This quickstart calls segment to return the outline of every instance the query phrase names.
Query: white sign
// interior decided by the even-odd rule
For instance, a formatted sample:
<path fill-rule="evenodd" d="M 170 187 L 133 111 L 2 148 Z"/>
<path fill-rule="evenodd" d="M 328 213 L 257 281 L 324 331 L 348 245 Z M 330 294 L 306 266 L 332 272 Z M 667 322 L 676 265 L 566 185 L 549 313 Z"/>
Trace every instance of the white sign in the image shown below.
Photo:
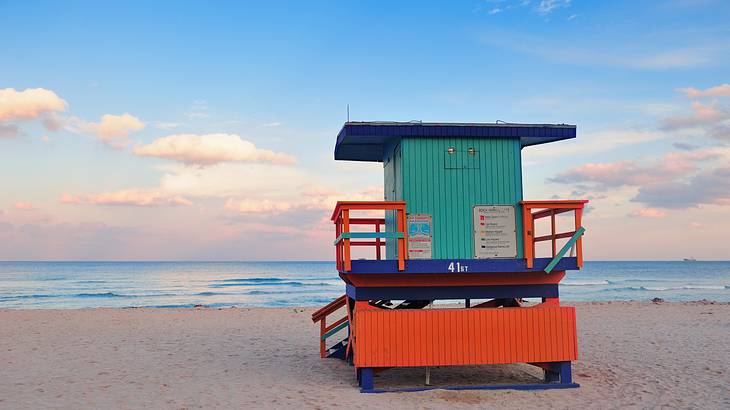
<path fill-rule="evenodd" d="M 478 205 L 474 207 L 473 215 L 475 253 L 475 258 L 479 259 L 498 258 L 516 258 L 517 250 L 515 209 L 512 205 Z"/>
<path fill-rule="evenodd" d="M 408 259 L 432 259 L 432 219 L 431 215 L 423 214 L 413 214 L 407 216 L 408 242 Z"/>

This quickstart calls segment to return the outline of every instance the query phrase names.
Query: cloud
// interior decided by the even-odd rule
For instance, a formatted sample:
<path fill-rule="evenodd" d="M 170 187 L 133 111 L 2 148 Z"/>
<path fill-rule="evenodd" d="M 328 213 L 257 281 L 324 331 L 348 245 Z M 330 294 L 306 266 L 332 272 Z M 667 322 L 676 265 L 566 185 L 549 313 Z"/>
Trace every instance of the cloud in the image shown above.
<path fill-rule="evenodd" d="M 17 202 L 14 204 L 14 208 L 18 210 L 35 210 L 36 208 L 33 204 L 26 202 Z"/>
<path fill-rule="evenodd" d="M 635 189 L 635 194 L 629 197 L 631 202 L 643 203 L 649 209 L 673 209 L 697 207 L 703 204 L 722 205 L 730 205 L 730 161 L 730 150 L 722 147 L 668 153 L 654 161 L 620 161 L 611 163 L 585 164 L 568 170 L 547 181 L 568 184 L 577 184 L 591 190 L 605 190 L 626 187 Z M 629 215 L 640 217 L 659 217 L 652 211 L 639 210 Z"/>
<path fill-rule="evenodd" d="M 720 85 L 701 90 L 694 87 L 680 88 L 676 90 L 683 93 L 690 98 L 711 97 L 730 97 L 730 84 L 725 83 Z"/>
<path fill-rule="evenodd" d="M 730 206 L 730 167 L 722 167 L 703 171 L 685 182 L 679 181 L 673 181 L 641 187 L 637 195 L 631 201 L 640 202 L 654 207 L 669 208 L 687 208 L 696 207 L 703 204 Z"/>
<path fill-rule="evenodd" d="M 77 117 L 71 117 L 67 119 L 67 128 L 73 132 L 85 134 L 93 134 L 101 141 L 108 146 L 115 149 L 122 149 L 129 145 L 132 141 L 128 138 L 131 133 L 141 130 L 145 128 L 145 124 L 135 116 L 126 113 L 121 115 L 106 114 L 101 116 L 100 121 L 96 123 L 86 121 Z"/>
<path fill-rule="evenodd" d="M 135 147 L 134 153 L 139 156 L 163 158 L 178 161 L 188 165 L 207 166 L 225 162 L 269 163 L 274 164 L 292 164 L 297 161 L 293 156 L 272 151 L 258 148 L 252 143 L 234 134 L 207 134 L 203 135 L 187 134 L 179 134 L 160 138 L 147 145 Z"/>
<path fill-rule="evenodd" d="M 267 123 L 260 125 L 263 127 L 278 127 L 282 125 L 282 123 L 280 122 L 269 122 L 271 123 Z"/>
<path fill-rule="evenodd" d="M 547 181 L 566 184 L 573 183 L 594 183 L 598 189 L 614 188 L 627 185 L 636 186 L 664 181 L 675 177 L 679 174 L 690 170 L 680 164 L 664 164 L 658 167 L 646 167 L 629 160 L 610 163 L 588 163 L 571 169 L 549 179 Z"/>
<path fill-rule="evenodd" d="M 680 149 L 686 151 L 692 151 L 697 149 L 700 147 L 697 145 L 680 142 L 677 142 L 672 144 L 675 148 Z"/>
<path fill-rule="evenodd" d="M 106 114 L 102 116 L 100 122 L 93 125 L 94 131 L 97 136 L 101 140 L 108 145 L 114 148 L 123 148 L 132 142 L 127 138 L 130 133 L 138 131 L 144 128 L 145 124 L 137 118 L 127 113 L 120 115 L 116 115 Z"/>
<path fill-rule="evenodd" d="M 181 126 L 182 125 L 181 123 L 169 122 L 158 122 L 153 126 L 158 129 L 167 130 L 177 128 Z"/>
<path fill-rule="evenodd" d="M 229 199 L 225 204 L 225 209 L 244 214 L 277 214 L 289 211 L 295 207 L 292 203 L 283 201 L 257 200 L 248 199 L 238 200 Z"/>
<path fill-rule="evenodd" d="M 632 212 L 627 216 L 633 217 L 650 218 L 654 219 L 663 218 L 666 216 L 666 212 L 658 209 L 652 208 L 643 208 Z"/>
<path fill-rule="evenodd" d="M 21 132 L 18 126 L 14 124 L 4 124 L 0 122 L 0 138 L 12 138 L 18 136 Z"/>
<path fill-rule="evenodd" d="M 725 108 L 714 102 L 708 105 L 694 100 L 690 105 L 694 112 L 690 115 L 678 115 L 669 117 L 664 119 L 661 124 L 661 128 L 665 130 L 672 130 L 681 129 L 699 126 L 715 124 L 730 118 L 730 112 Z"/>
<path fill-rule="evenodd" d="M 0 89 L 0 121 L 21 120 L 31 120 L 53 112 L 59 112 L 64 111 L 67 105 L 65 101 L 52 91 L 43 88 L 29 89 L 18 91 L 12 88 Z"/>
<path fill-rule="evenodd" d="M 60 197 L 60 202 L 66 204 L 114 205 L 115 206 L 129 206 L 148 207 L 172 205 L 191 205 L 190 201 L 182 196 L 178 195 L 174 195 L 155 190 L 135 189 L 127 189 L 118 191 L 93 194 L 75 195 L 65 193 Z"/>
<path fill-rule="evenodd" d="M 694 99 L 690 105 L 693 111 L 689 114 L 681 113 L 665 118 L 661 121 L 660 128 L 667 131 L 687 130 L 684 132 L 693 132 L 699 136 L 704 136 L 723 141 L 730 141 L 730 106 L 721 103 L 721 99 L 716 99 L 708 103 L 704 103 L 696 100 L 696 98 L 703 97 L 717 97 L 730 96 L 730 84 L 724 84 L 702 90 L 691 87 L 677 90 L 684 93 L 689 97 Z"/>
<path fill-rule="evenodd" d="M 552 12 L 559 8 L 566 7 L 570 7 L 571 0 L 541 0 L 537 5 L 535 9 L 538 13 L 547 14 Z"/>
<path fill-rule="evenodd" d="M 278 214 L 295 211 L 332 211 L 338 200 L 346 199 L 356 201 L 379 200 L 383 200 L 383 193 L 382 188 L 369 188 L 357 193 L 346 193 L 319 188 L 314 188 L 303 191 L 290 198 L 281 200 L 253 199 L 249 198 L 243 199 L 229 199 L 225 205 L 225 209 L 237 212 L 243 214 Z"/>

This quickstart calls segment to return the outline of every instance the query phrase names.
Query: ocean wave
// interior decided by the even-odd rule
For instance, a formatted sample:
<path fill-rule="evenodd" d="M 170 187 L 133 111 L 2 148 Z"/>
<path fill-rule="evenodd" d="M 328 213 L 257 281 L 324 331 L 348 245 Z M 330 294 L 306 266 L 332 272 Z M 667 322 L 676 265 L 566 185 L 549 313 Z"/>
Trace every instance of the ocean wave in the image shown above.
<path fill-rule="evenodd" d="M 135 297 L 128 295 L 122 295 L 111 292 L 104 292 L 100 293 L 82 293 L 71 295 L 71 297 L 84 298 L 120 298 Z"/>
<path fill-rule="evenodd" d="M 258 283 L 275 282 L 279 282 L 284 281 L 287 279 L 279 278 L 269 278 L 256 277 L 252 278 L 238 278 L 222 279 L 218 282 L 253 282 Z"/>
<path fill-rule="evenodd" d="M 730 286 L 710 285 L 693 285 L 689 285 L 679 286 L 648 286 L 630 287 L 612 288 L 601 290 L 604 292 L 629 291 L 643 291 L 662 292 L 667 291 L 690 290 L 729 290 Z"/>
<path fill-rule="evenodd" d="M 317 283 L 307 283 L 296 281 L 277 281 L 275 282 L 261 282 L 247 283 L 243 282 L 229 283 L 216 283 L 208 286 L 214 288 L 233 287 L 258 286 L 288 286 L 295 287 L 334 286 L 333 284 L 321 282 Z"/>
<path fill-rule="evenodd" d="M 63 296 L 63 295 L 54 294 L 48 295 L 50 294 L 35 294 L 31 295 L 24 295 L 4 296 L 0 296 L 0 301 L 22 300 L 26 299 L 45 298 L 55 298 Z"/>
<path fill-rule="evenodd" d="M 575 281 L 565 282 L 561 283 L 561 285 L 566 286 L 593 286 L 608 285 L 611 283 L 610 282 L 606 280 L 602 280 L 594 281 L 587 280 L 585 281 Z"/>

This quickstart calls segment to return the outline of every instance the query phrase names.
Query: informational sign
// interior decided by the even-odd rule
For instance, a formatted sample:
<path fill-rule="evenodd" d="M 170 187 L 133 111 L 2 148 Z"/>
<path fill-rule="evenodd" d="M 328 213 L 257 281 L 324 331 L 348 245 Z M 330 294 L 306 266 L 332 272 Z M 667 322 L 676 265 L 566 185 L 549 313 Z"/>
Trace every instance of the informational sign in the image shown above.
<path fill-rule="evenodd" d="M 423 214 L 413 214 L 407 215 L 408 243 L 408 259 L 432 259 L 432 219 L 431 215 Z"/>
<path fill-rule="evenodd" d="M 515 208 L 510 205 L 476 205 L 473 210 L 475 254 L 476 259 L 501 258 L 516 258 L 517 250 Z"/>

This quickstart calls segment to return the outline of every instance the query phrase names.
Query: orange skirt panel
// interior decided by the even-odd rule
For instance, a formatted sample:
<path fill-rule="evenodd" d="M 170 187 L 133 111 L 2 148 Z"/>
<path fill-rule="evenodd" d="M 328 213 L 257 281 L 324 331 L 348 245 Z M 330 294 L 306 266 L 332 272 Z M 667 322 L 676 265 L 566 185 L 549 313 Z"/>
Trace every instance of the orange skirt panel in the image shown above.
<path fill-rule="evenodd" d="M 577 346 L 575 312 L 575 307 L 538 307 L 532 308 L 464 309 L 387 310 L 373 309 L 357 310 L 354 318 L 355 346 L 355 366 L 360 367 L 389 367 L 494 364 L 572 361 L 577 359 Z"/>

